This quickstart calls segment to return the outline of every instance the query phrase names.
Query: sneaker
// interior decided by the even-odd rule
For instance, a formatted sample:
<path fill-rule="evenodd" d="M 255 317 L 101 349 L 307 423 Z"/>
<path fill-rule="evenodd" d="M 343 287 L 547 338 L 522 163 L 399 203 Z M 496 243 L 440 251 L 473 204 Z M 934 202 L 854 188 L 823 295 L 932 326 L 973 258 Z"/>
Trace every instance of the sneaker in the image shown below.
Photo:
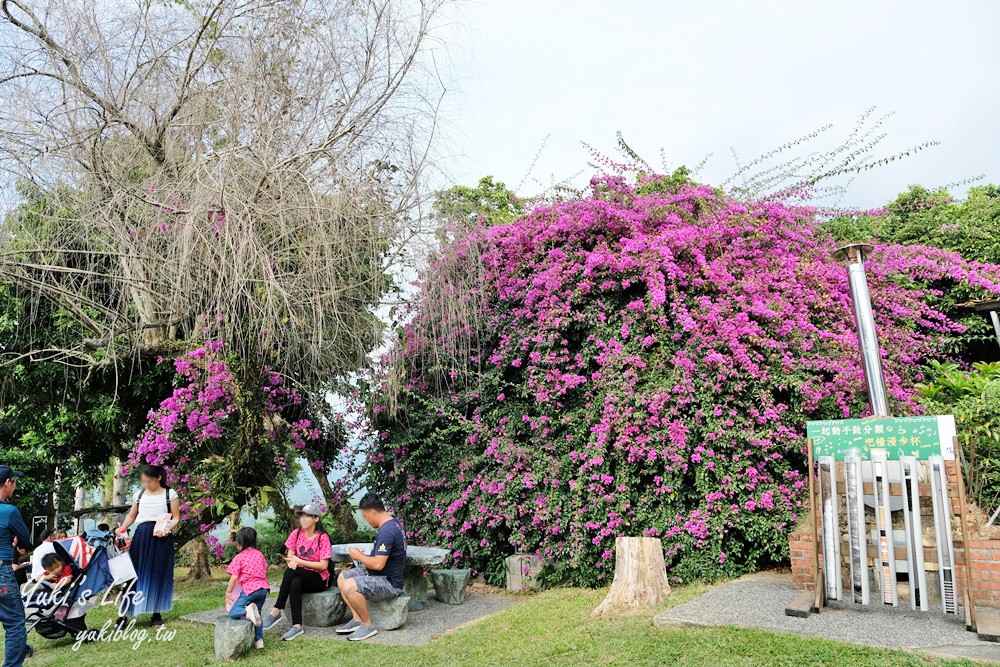
<path fill-rule="evenodd" d="M 261 616 L 256 606 L 252 604 L 246 607 L 245 611 L 245 615 L 246 619 L 250 621 L 255 627 L 259 627 L 262 623 Z"/>
<path fill-rule="evenodd" d="M 265 631 L 269 629 L 276 624 L 281 620 L 281 615 L 275 616 L 271 614 L 267 614 L 264 618 L 262 622 L 262 626 Z"/>
<path fill-rule="evenodd" d="M 361 623 L 357 620 L 352 618 L 352 619 L 341 625 L 336 628 L 335 631 L 338 634 L 351 634 L 361 626 Z"/>
<path fill-rule="evenodd" d="M 367 639 L 376 635 L 378 631 L 374 625 L 366 626 L 362 625 L 346 638 L 351 641 L 361 641 Z"/>
<path fill-rule="evenodd" d="M 256 649 L 263 649 L 264 647 L 264 643 L 263 639 L 257 639 L 259 640 L 255 640 L 254 647 Z"/>
<path fill-rule="evenodd" d="M 292 626 L 282 637 L 282 641 L 291 641 L 300 635 L 304 634 L 304 629 L 301 627 Z"/>

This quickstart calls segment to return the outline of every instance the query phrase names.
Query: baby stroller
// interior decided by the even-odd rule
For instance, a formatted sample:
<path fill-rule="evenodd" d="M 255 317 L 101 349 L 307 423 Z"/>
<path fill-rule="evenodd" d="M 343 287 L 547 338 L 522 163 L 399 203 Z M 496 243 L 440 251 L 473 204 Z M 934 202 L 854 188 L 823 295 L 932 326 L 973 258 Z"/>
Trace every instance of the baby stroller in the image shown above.
<path fill-rule="evenodd" d="M 85 613 L 97 603 L 101 593 L 115 583 L 108 565 L 110 556 L 117 555 L 117 549 L 113 545 L 114 535 L 106 531 L 96 530 L 81 536 L 75 536 L 53 542 L 55 554 L 73 571 L 70 583 L 57 591 L 41 585 L 32 586 L 30 590 L 22 596 L 26 614 L 26 628 L 29 633 L 33 629 L 44 638 L 53 640 L 86 631 Z"/>

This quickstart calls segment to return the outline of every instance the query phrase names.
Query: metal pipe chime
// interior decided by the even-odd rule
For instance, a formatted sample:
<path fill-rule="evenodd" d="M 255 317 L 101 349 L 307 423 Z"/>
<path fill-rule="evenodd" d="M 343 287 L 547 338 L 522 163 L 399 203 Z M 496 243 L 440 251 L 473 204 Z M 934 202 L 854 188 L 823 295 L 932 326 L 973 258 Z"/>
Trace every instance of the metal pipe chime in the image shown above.
<path fill-rule="evenodd" d="M 902 476 L 902 490 L 905 534 L 908 557 L 910 585 L 910 606 L 912 610 L 928 611 L 927 590 L 919 496 L 919 472 L 918 463 L 914 457 L 902 457 L 900 461 Z"/>
<path fill-rule="evenodd" d="M 865 518 L 862 471 L 862 460 L 859 452 L 854 450 L 845 455 L 845 476 L 850 556 L 850 568 L 854 602 L 866 605 L 870 603 L 869 590 L 869 575 L 867 557 L 867 539 L 865 535 Z"/>
<path fill-rule="evenodd" d="M 898 606 L 898 594 L 896 582 L 896 570 L 889 491 L 888 464 L 885 450 L 873 450 L 872 455 L 874 478 L 873 486 L 875 501 L 875 510 L 879 560 L 879 580 L 883 603 Z"/>
<path fill-rule="evenodd" d="M 833 456 L 819 457 L 821 507 L 822 512 L 824 567 L 824 576 L 827 598 L 831 600 L 840 600 L 842 591 L 842 580 L 839 520 L 839 502 L 837 492 L 836 464 Z"/>
<path fill-rule="evenodd" d="M 951 504 L 947 491 L 947 479 L 942 456 L 932 456 L 929 460 L 932 501 L 934 516 L 942 605 L 945 614 L 957 614 L 957 603 L 954 561 L 954 551 L 951 521 Z"/>

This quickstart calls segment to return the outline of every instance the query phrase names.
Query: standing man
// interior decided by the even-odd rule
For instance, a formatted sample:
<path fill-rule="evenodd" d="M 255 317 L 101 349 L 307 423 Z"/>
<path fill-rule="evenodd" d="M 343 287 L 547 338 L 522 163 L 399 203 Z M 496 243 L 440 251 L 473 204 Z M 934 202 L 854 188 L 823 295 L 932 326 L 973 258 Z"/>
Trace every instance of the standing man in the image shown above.
<path fill-rule="evenodd" d="M 387 512 L 383 502 L 377 495 L 370 493 L 364 496 L 359 505 L 362 515 L 368 524 L 378 531 L 371 553 L 366 555 L 356 548 L 349 549 L 349 555 L 362 566 L 341 573 L 338 579 L 338 587 L 342 596 L 352 613 L 352 620 L 336 628 L 338 634 L 347 634 L 349 640 L 360 641 L 378 634 L 369 616 L 367 602 L 395 598 L 403 593 L 406 546 L 405 534 L 399 521 Z"/>
<path fill-rule="evenodd" d="M 25 623 L 25 614 L 20 591 L 12 565 L 15 561 L 15 547 L 31 550 L 30 533 L 18 509 L 9 503 L 17 487 L 17 479 L 23 476 L 23 472 L 13 470 L 8 466 L 0 464 L 0 621 L 5 631 L 5 660 L 2 667 L 21 667 L 28 651 Z"/>

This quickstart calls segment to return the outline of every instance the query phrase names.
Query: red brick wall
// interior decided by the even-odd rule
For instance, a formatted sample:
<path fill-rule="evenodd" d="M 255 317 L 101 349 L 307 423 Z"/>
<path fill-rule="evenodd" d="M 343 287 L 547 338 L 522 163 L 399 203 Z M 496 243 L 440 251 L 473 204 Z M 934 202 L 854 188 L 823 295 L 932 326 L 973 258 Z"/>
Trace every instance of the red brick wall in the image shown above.
<path fill-rule="evenodd" d="M 789 535 L 789 540 L 793 585 L 796 590 L 814 590 L 814 547 L 811 531 L 808 527 L 808 521 L 806 520 Z M 822 555 L 820 555 L 820 567 L 822 567 Z"/>
<path fill-rule="evenodd" d="M 976 536 L 969 538 L 968 543 L 972 564 L 971 569 L 974 601 L 977 606 L 996 608 L 1000 608 L 1000 539 L 987 539 Z M 959 591 L 965 591 L 965 566 L 960 564 L 956 568 L 956 577 Z M 964 557 L 960 556 L 955 560 L 964 561 Z"/>

